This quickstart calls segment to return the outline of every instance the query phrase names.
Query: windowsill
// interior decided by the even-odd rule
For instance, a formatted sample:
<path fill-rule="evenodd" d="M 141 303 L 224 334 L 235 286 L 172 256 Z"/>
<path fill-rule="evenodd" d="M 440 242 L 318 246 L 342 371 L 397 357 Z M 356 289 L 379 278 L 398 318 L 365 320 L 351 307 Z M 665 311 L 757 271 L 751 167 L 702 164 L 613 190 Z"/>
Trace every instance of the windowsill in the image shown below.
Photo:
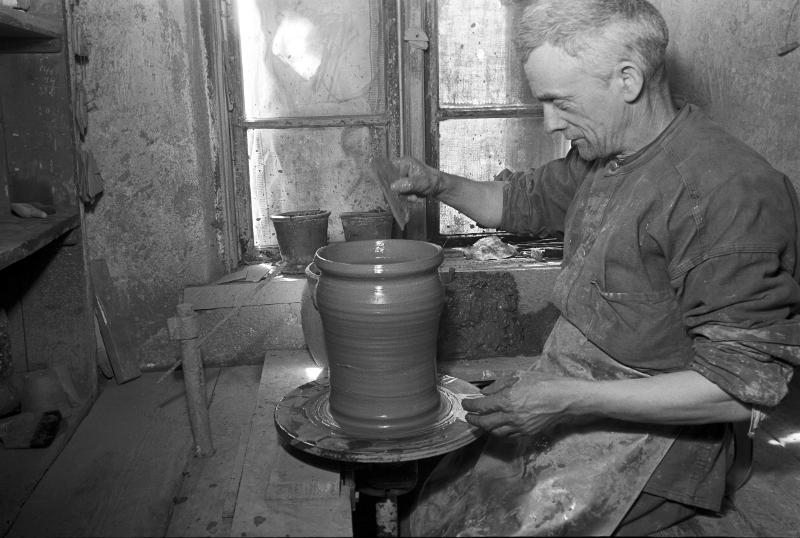
<path fill-rule="evenodd" d="M 497 260 L 488 260 L 484 261 L 473 259 L 467 259 L 461 251 L 448 248 L 445 251 L 445 258 L 440 268 L 440 272 L 454 271 L 458 272 L 467 271 L 510 271 L 536 269 L 559 268 L 561 265 L 561 260 L 536 261 L 530 258 L 516 257 Z"/>

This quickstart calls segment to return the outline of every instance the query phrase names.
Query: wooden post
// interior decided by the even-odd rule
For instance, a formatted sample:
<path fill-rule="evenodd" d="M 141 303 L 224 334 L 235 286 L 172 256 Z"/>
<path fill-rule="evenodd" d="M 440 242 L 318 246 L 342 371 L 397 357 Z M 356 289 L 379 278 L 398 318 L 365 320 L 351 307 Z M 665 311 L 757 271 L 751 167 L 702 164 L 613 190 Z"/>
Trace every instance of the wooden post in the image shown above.
<path fill-rule="evenodd" d="M 206 400 L 206 393 L 203 366 L 198 339 L 199 333 L 199 319 L 191 304 L 187 303 L 182 303 L 177 306 L 178 317 L 169 319 L 170 334 L 172 339 L 181 341 L 181 361 L 184 377 L 187 405 L 194 442 L 193 452 L 196 457 L 210 457 L 214 452 L 210 430 L 210 422 Z"/>

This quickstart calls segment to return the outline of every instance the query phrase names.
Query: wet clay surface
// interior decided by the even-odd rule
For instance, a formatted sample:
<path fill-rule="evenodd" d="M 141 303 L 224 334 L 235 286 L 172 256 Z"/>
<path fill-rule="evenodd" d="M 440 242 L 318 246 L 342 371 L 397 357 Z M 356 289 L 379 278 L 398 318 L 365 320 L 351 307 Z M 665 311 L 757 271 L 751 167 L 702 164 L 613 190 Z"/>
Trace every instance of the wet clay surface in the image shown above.
<path fill-rule="evenodd" d="M 320 379 L 301 386 L 285 396 L 277 406 L 275 412 L 275 423 L 280 434 L 289 445 L 305 452 L 334 460 L 356 462 L 388 462 L 413 461 L 446 453 L 469 444 L 481 436 L 482 432 L 464 421 L 461 399 L 479 394 L 479 390 L 468 382 L 449 376 L 439 376 L 437 386 L 440 403 L 438 410 L 430 423 L 397 438 L 367 438 L 353 434 L 343 429 L 330 412 L 330 387 L 328 379 Z"/>
<path fill-rule="evenodd" d="M 436 343 L 444 293 L 437 269 L 442 260 L 441 248 L 425 242 L 399 240 L 379 240 L 333 244 L 320 250 L 315 260 L 320 276 L 316 291 L 316 301 L 323 324 L 330 374 L 330 413 L 347 433 L 364 437 L 397 438 L 433 423 L 440 410 L 440 398 L 436 386 Z"/>

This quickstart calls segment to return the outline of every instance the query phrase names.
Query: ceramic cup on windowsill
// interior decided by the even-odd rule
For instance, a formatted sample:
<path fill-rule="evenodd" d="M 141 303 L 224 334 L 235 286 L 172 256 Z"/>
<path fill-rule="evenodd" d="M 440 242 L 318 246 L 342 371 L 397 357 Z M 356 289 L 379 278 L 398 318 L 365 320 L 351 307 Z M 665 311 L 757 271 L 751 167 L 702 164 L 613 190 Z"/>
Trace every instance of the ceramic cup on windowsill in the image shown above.
<path fill-rule="evenodd" d="M 275 229 L 281 255 L 281 272 L 285 274 L 303 274 L 308 264 L 312 262 L 316 251 L 327 244 L 328 222 L 330 211 L 326 210 L 317 209 L 313 210 L 292 211 L 271 215 L 270 218 Z"/>
<path fill-rule="evenodd" d="M 394 219 L 391 211 L 381 210 L 373 211 L 351 212 L 344 212 L 340 214 L 345 241 L 371 240 L 378 239 L 390 239 L 392 236 L 392 227 Z"/>

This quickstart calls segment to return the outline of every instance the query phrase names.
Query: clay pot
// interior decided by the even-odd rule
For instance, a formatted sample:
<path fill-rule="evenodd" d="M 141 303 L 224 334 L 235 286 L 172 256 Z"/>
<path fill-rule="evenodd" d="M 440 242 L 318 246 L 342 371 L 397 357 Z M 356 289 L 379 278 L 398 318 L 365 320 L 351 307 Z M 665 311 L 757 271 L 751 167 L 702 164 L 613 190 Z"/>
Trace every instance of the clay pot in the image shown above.
<path fill-rule="evenodd" d="M 437 384 L 436 361 L 438 325 L 444 302 L 444 290 L 438 275 L 438 268 L 443 259 L 442 247 L 425 242 L 395 239 L 335 243 L 317 250 L 314 263 L 321 273 L 316 290 L 316 301 L 323 324 L 330 378 L 330 413 L 347 434 L 369 438 L 394 438 L 407 436 L 434 423 L 441 407 Z"/>
<path fill-rule="evenodd" d="M 306 267 L 305 272 L 307 280 L 301 296 L 301 304 L 300 308 L 301 316 L 301 325 L 305 341 L 314 362 L 319 366 L 325 368 L 328 363 L 327 353 L 324 338 L 322 321 L 317 307 L 314 302 L 313 297 L 319 278 L 319 271 L 313 262 Z"/>
<path fill-rule="evenodd" d="M 351 241 L 377 239 L 387 239 L 391 238 L 392 232 L 392 227 L 394 219 L 392 213 L 387 211 L 368 211 L 366 212 L 349 212 L 341 213 L 340 217 L 344 235 L 346 241 Z"/>
<path fill-rule="evenodd" d="M 291 211 L 269 216 L 275 229 L 281 255 L 281 271 L 286 274 L 302 274 L 309 263 L 313 261 L 315 251 L 327 243 L 328 219 L 331 211 L 323 210 L 307 210 L 305 211 Z"/>

